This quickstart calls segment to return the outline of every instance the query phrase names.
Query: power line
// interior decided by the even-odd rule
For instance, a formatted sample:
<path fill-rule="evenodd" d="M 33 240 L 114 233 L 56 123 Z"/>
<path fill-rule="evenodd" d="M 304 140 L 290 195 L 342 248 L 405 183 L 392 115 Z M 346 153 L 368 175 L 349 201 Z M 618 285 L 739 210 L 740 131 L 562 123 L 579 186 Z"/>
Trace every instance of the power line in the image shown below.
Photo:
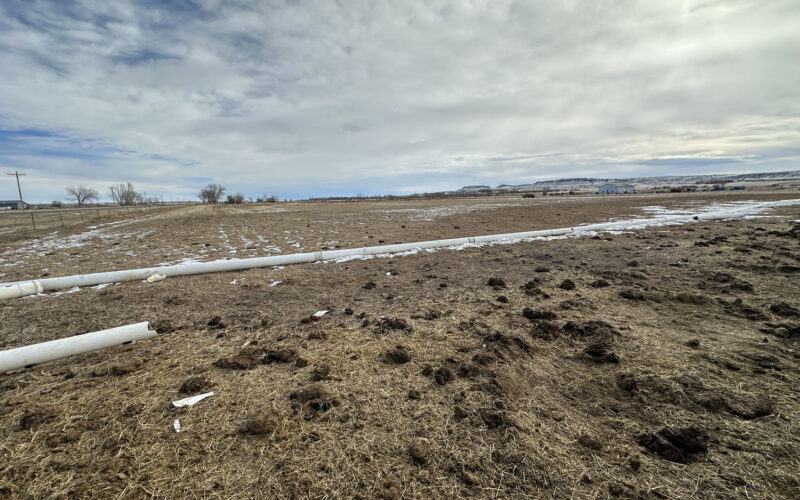
<path fill-rule="evenodd" d="M 16 171 L 13 173 L 8 173 L 8 175 L 12 175 L 16 176 L 16 180 L 17 182 L 19 195 L 20 205 L 19 209 L 24 209 L 25 205 L 23 199 L 21 188 L 19 177 L 21 176 L 25 176 L 27 174 L 20 174 L 20 173 Z"/>

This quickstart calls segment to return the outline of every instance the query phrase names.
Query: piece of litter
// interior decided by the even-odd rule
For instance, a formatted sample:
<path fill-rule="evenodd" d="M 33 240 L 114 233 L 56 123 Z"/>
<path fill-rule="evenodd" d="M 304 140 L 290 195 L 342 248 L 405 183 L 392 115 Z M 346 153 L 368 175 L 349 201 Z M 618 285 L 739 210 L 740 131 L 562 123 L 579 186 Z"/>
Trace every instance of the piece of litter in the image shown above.
<path fill-rule="evenodd" d="M 167 277 L 166 276 L 157 272 L 156 272 L 147 278 L 147 281 L 151 283 L 163 280 Z"/>
<path fill-rule="evenodd" d="M 312 316 L 317 318 L 321 318 L 322 317 L 330 311 L 326 310 L 322 310 L 314 313 Z"/>
<path fill-rule="evenodd" d="M 181 425 L 179 419 L 175 419 L 173 423 L 173 426 L 175 430 L 177 433 L 181 432 Z"/>
<path fill-rule="evenodd" d="M 172 402 L 173 406 L 178 407 L 185 407 L 187 406 L 191 407 L 200 401 L 204 399 L 214 395 L 214 392 L 210 392 L 208 393 L 202 394 L 190 397 L 175 401 Z"/>
<path fill-rule="evenodd" d="M 238 284 L 238 279 L 234 279 L 234 280 L 229 283 L 231 284 Z"/>
<path fill-rule="evenodd" d="M 392 273 L 390 272 L 386 272 L 385 275 L 388 276 L 392 276 Z"/>
<path fill-rule="evenodd" d="M 276 282 L 271 282 L 269 285 L 269 287 L 273 287 L 278 285 L 282 283 L 282 281 L 274 281 Z"/>

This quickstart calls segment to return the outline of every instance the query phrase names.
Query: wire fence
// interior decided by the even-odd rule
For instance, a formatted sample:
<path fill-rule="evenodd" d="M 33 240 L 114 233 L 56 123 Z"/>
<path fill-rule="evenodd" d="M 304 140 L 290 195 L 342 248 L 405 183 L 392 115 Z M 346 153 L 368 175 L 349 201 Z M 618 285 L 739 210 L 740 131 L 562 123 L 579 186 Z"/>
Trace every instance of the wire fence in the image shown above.
<path fill-rule="evenodd" d="M 161 209 L 165 207 L 142 206 L 138 207 L 110 206 L 106 207 L 90 207 L 59 209 L 30 210 L 22 211 L 11 210 L 0 213 L 0 227 L 10 230 L 27 228 L 38 229 L 69 226 L 90 222 L 106 218 L 119 218 L 126 215 L 135 215 L 154 210 Z"/>

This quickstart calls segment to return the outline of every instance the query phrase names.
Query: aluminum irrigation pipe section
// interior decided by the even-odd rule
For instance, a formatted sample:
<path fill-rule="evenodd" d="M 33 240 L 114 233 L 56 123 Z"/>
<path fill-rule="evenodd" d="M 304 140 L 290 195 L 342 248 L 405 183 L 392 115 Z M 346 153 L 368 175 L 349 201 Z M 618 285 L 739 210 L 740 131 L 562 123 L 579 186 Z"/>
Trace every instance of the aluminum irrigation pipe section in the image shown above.
<path fill-rule="evenodd" d="M 599 223 L 573 227 L 427 241 L 399 244 L 262 257 L 179 264 L 174 265 L 49 278 L 0 284 L 0 299 L 16 298 L 49 290 L 89 286 L 133 280 L 143 280 L 156 273 L 169 277 L 217 272 L 226 272 L 284 265 L 334 260 L 342 258 L 385 254 L 466 245 L 474 245 L 542 237 L 563 236 L 577 233 L 625 230 L 657 225 L 678 224 L 695 221 L 736 218 L 774 207 L 800 204 L 800 198 L 770 202 L 757 203 L 737 208 L 729 208 L 710 212 L 684 215 L 675 215 Z"/>
<path fill-rule="evenodd" d="M 157 335 L 156 331 L 149 330 L 149 322 L 142 322 L 134 324 L 74 336 L 12 349 L 0 351 L 0 373 L 73 355 L 85 353 L 137 340 L 147 339 Z"/>

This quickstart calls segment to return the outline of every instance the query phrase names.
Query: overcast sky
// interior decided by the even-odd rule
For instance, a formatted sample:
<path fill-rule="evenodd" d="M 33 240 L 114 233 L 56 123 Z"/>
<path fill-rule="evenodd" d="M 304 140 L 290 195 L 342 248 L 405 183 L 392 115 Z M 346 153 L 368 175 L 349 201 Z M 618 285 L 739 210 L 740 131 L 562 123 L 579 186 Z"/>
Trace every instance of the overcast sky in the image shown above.
<path fill-rule="evenodd" d="M 409 0 L 274 1 L 57 1 L 3 0 L 0 6 L 0 165 L 3 170 L 0 199 L 16 198 L 16 185 L 5 171 L 24 170 L 23 192 L 31 202 L 63 199 L 65 186 L 80 183 L 96 188 L 106 198 L 110 183 L 130 180 L 141 191 L 167 199 L 194 197 L 202 185 L 214 181 L 250 196 L 273 194 L 283 197 L 347 194 L 398 193 L 451 189 L 470 184 L 521 183 L 572 176 L 627 176 L 791 170 L 800 169 L 800 3 L 796 0 L 655 1 Z"/>

